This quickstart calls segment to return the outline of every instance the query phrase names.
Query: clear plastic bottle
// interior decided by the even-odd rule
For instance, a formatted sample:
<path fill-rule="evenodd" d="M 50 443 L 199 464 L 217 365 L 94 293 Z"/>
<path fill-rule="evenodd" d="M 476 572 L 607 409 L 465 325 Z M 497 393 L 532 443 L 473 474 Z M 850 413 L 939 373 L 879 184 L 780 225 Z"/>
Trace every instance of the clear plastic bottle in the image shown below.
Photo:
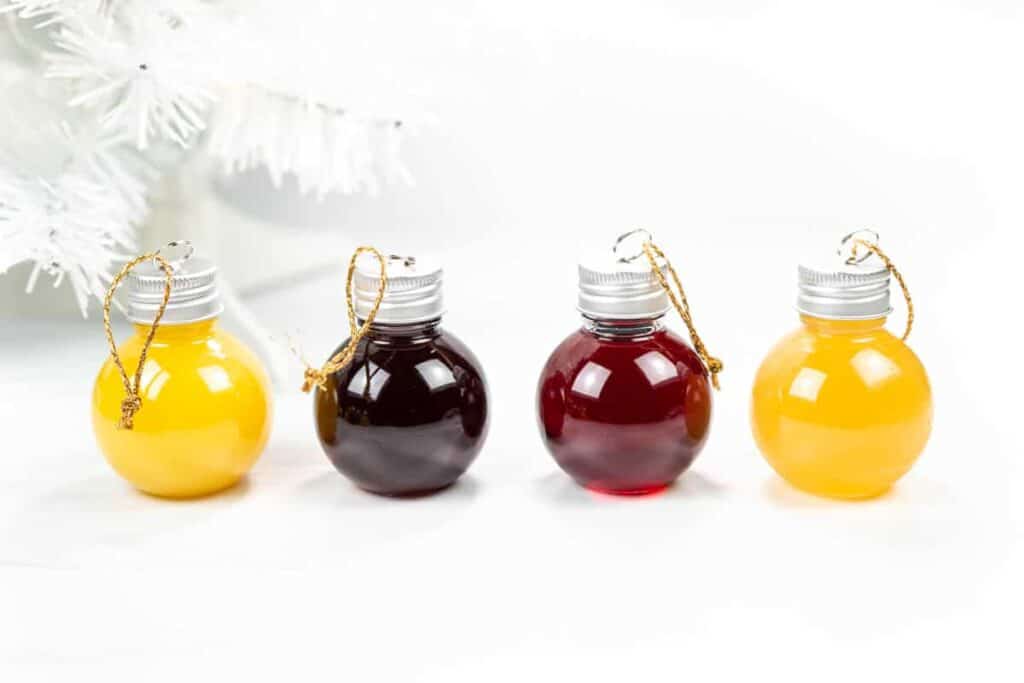
<path fill-rule="evenodd" d="M 752 394 L 751 418 L 754 437 L 764 457 L 781 476 L 797 488 L 821 496 L 846 499 L 870 498 L 884 493 L 911 468 L 929 440 L 932 418 L 932 395 L 925 369 L 913 351 L 900 339 L 884 329 L 889 310 L 890 274 L 884 263 L 873 257 L 855 264 L 838 257 L 824 265 L 800 266 L 798 308 L 802 326 L 782 339 L 768 354 L 757 373 Z"/>
<path fill-rule="evenodd" d="M 383 495 L 408 496 L 427 494 L 450 486 L 466 471 L 482 449 L 488 430 L 488 400 L 486 382 L 478 360 L 464 343 L 440 325 L 443 310 L 442 269 L 411 259 L 390 258 L 387 269 L 387 285 L 382 303 L 366 335 L 358 342 L 352 362 L 327 377 L 326 387 L 315 390 L 314 407 L 317 434 L 324 452 L 339 471 L 364 490 Z M 367 318 L 380 283 L 378 272 L 359 265 L 354 274 L 355 310 L 361 321 Z M 334 354 L 349 346 L 346 339 Z"/>
<path fill-rule="evenodd" d="M 211 494 L 236 484 L 250 469 L 264 449 L 270 433 L 272 406 L 269 379 L 256 355 L 217 325 L 222 307 L 215 287 L 216 266 L 203 258 L 188 258 L 175 263 L 170 302 L 147 353 L 138 390 L 142 403 L 130 430 L 118 427 L 125 391 L 121 376 L 111 358 L 104 363 L 94 385 L 92 411 L 94 431 L 101 451 L 116 472 L 142 491 L 161 497 L 188 498 Z M 164 273 L 149 260 L 136 267 L 126 278 L 126 312 L 134 324 L 134 334 L 118 346 L 118 354 L 128 373 L 134 372 L 164 288 Z"/>
<path fill-rule="evenodd" d="M 665 328 L 661 320 L 670 307 L 670 302 L 646 261 L 625 262 L 610 255 L 588 259 L 579 265 L 579 309 L 583 316 L 583 326 L 569 335 L 552 353 L 540 375 L 537 398 L 540 430 L 545 444 L 559 466 L 580 485 L 597 491 L 625 495 L 652 493 L 671 485 L 690 465 L 707 442 L 712 410 L 712 394 L 708 371 L 695 351 L 679 336 Z"/>

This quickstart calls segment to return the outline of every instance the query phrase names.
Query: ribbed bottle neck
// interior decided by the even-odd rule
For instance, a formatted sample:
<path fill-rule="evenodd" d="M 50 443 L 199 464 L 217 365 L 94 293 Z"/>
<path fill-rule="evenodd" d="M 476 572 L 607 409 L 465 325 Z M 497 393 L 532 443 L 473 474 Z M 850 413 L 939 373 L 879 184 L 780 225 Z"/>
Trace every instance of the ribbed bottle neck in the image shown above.
<path fill-rule="evenodd" d="M 394 324 L 372 323 L 365 337 L 377 344 L 412 344 L 429 341 L 440 335 L 441 331 L 441 318 L 439 317 L 428 321 L 404 324 Z M 360 320 L 360 325 L 365 321 Z"/>
<path fill-rule="evenodd" d="M 655 317 L 625 320 L 615 320 L 591 317 L 582 315 L 583 329 L 601 338 L 612 339 L 619 341 L 640 340 L 647 339 L 664 329 L 661 315 Z"/>
<path fill-rule="evenodd" d="M 211 318 L 202 321 L 187 323 L 163 324 L 159 325 L 154 336 L 154 344 L 170 343 L 207 338 L 213 334 L 218 322 L 218 318 Z M 148 335 L 151 328 L 151 324 L 133 323 L 135 334 L 144 337 Z"/>
<path fill-rule="evenodd" d="M 876 331 L 884 328 L 887 318 L 883 316 L 876 318 L 856 320 L 845 320 L 821 318 L 801 313 L 800 318 L 805 327 L 817 333 L 827 335 L 858 334 Z"/>

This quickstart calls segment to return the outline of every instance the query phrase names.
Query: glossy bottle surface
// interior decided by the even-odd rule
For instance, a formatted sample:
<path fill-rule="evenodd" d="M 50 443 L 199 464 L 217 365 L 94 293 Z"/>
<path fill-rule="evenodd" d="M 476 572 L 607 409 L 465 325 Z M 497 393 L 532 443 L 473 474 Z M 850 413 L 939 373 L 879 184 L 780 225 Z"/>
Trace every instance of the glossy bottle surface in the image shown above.
<path fill-rule="evenodd" d="M 140 490 L 158 496 L 180 498 L 202 496 L 230 487 L 244 477 L 261 453 L 269 437 L 272 407 L 268 379 L 257 357 L 237 339 L 218 328 L 214 320 L 159 327 L 147 356 L 140 385 L 142 407 L 135 417 L 133 430 L 117 429 L 124 389 L 119 373 L 109 358 L 96 379 L 93 395 L 93 426 L 100 448 L 115 470 Z M 149 326 L 135 325 L 135 333 L 117 349 L 127 371 L 134 373 Z"/>
<path fill-rule="evenodd" d="M 752 396 L 752 422 L 754 437 L 765 458 L 780 475 L 796 487 L 818 495 L 837 498 L 866 498 L 882 494 L 907 472 L 923 450 L 931 431 L 932 401 L 929 382 L 920 360 L 902 341 L 884 329 L 885 319 L 857 321 L 831 321 L 802 316 L 804 326 L 782 339 L 764 360 L 757 374 Z"/>
<path fill-rule="evenodd" d="M 711 390 L 707 372 L 698 356 L 680 337 L 654 324 L 629 333 L 628 326 L 612 325 L 612 329 L 589 325 L 571 334 L 553 352 L 541 374 L 538 390 L 539 425 L 546 445 L 560 467 L 582 486 L 605 492 L 621 494 L 639 494 L 657 491 L 669 485 L 690 465 L 706 441 L 712 410 Z"/>
<path fill-rule="evenodd" d="M 351 363 L 330 377 L 327 390 L 316 389 L 314 406 L 317 431 L 322 447 L 336 468 L 361 488 L 378 494 L 399 496 L 423 494 L 446 488 L 465 472 L 481 450 L 488 430 L 488 403 L 485 379 L 476 358 L 458 338 L 435 323 L 397 326 L 374 326 L 361 341 Z"/>

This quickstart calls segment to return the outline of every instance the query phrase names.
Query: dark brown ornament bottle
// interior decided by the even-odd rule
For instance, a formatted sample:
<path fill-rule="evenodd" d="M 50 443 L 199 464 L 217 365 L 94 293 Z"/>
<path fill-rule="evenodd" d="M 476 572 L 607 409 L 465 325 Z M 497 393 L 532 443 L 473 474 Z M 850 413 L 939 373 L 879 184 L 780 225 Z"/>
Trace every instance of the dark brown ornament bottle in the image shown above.
<path fill-rule="evenodd" d="M 441 269 L 418 266 L 414 260 L 389 261 L 387 286 L 382 304 L 366 335 L 358 343 L 356 352 L 349 365 L 329 376 L 326 388 L 316 390 L 314 404 L 317 431 L 322 447 L 336 468 L 361 488 L 374 493 L 393 496 L 416 496 L 450 487 L 467 469 L 481 451 L 488 430 L 488 403 L 485 377 L 475 356 L 457 337 L 441 327 Z M 354 280 L 356 314 L 366 316 L 379 285 L 376 272 L 357 269 Z"/>

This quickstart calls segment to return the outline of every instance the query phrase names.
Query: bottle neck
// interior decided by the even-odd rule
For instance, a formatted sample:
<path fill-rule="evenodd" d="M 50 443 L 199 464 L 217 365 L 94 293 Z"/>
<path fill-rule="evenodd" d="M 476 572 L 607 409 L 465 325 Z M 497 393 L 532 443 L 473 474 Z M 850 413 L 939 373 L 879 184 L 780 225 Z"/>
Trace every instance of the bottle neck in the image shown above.
<path fill-rule="evenodd" d="M 377 344 L 384 345 L 390 344 L 401 345 L 421 343 L 434 339 L 441 334 L 441 319 L 437 318 L 429 321 L 401 324 L 383 324 L 374 322 L 370 326 L 365 337 Z M 365 321 L 360 319 L 358 324 L 362 325 Z"/>
<path fill-rule="evenodd" d="M 829 335 L 852 334 L 859 334 L 876 331 L 883 329 L 887 319 L 886 317 L 858 320 L 842 320 L 818 318 L 805 314 L 799 315 L 805 327 L 817 333 Z"/>
<path fill-rule="evenodd" d="M 154 343 L 167 343 L 205 338 L 212 335 L 217 324 L 217 317 L 205 320 L 189 323 L 163 324 L 159 325 L 154 336 Z M 149 334 L 152 325 L 146 324 L 132 323 L 136 334 L 145 337 Z"/>
<path fill-rule="evenodd" d="M 630 341 L 647 339 L 665 329 L 660 316 L 650 318 L 622 320 L 597 319 L 582 315 L 583 329 L 599 337 L 623 341 Z"/>

